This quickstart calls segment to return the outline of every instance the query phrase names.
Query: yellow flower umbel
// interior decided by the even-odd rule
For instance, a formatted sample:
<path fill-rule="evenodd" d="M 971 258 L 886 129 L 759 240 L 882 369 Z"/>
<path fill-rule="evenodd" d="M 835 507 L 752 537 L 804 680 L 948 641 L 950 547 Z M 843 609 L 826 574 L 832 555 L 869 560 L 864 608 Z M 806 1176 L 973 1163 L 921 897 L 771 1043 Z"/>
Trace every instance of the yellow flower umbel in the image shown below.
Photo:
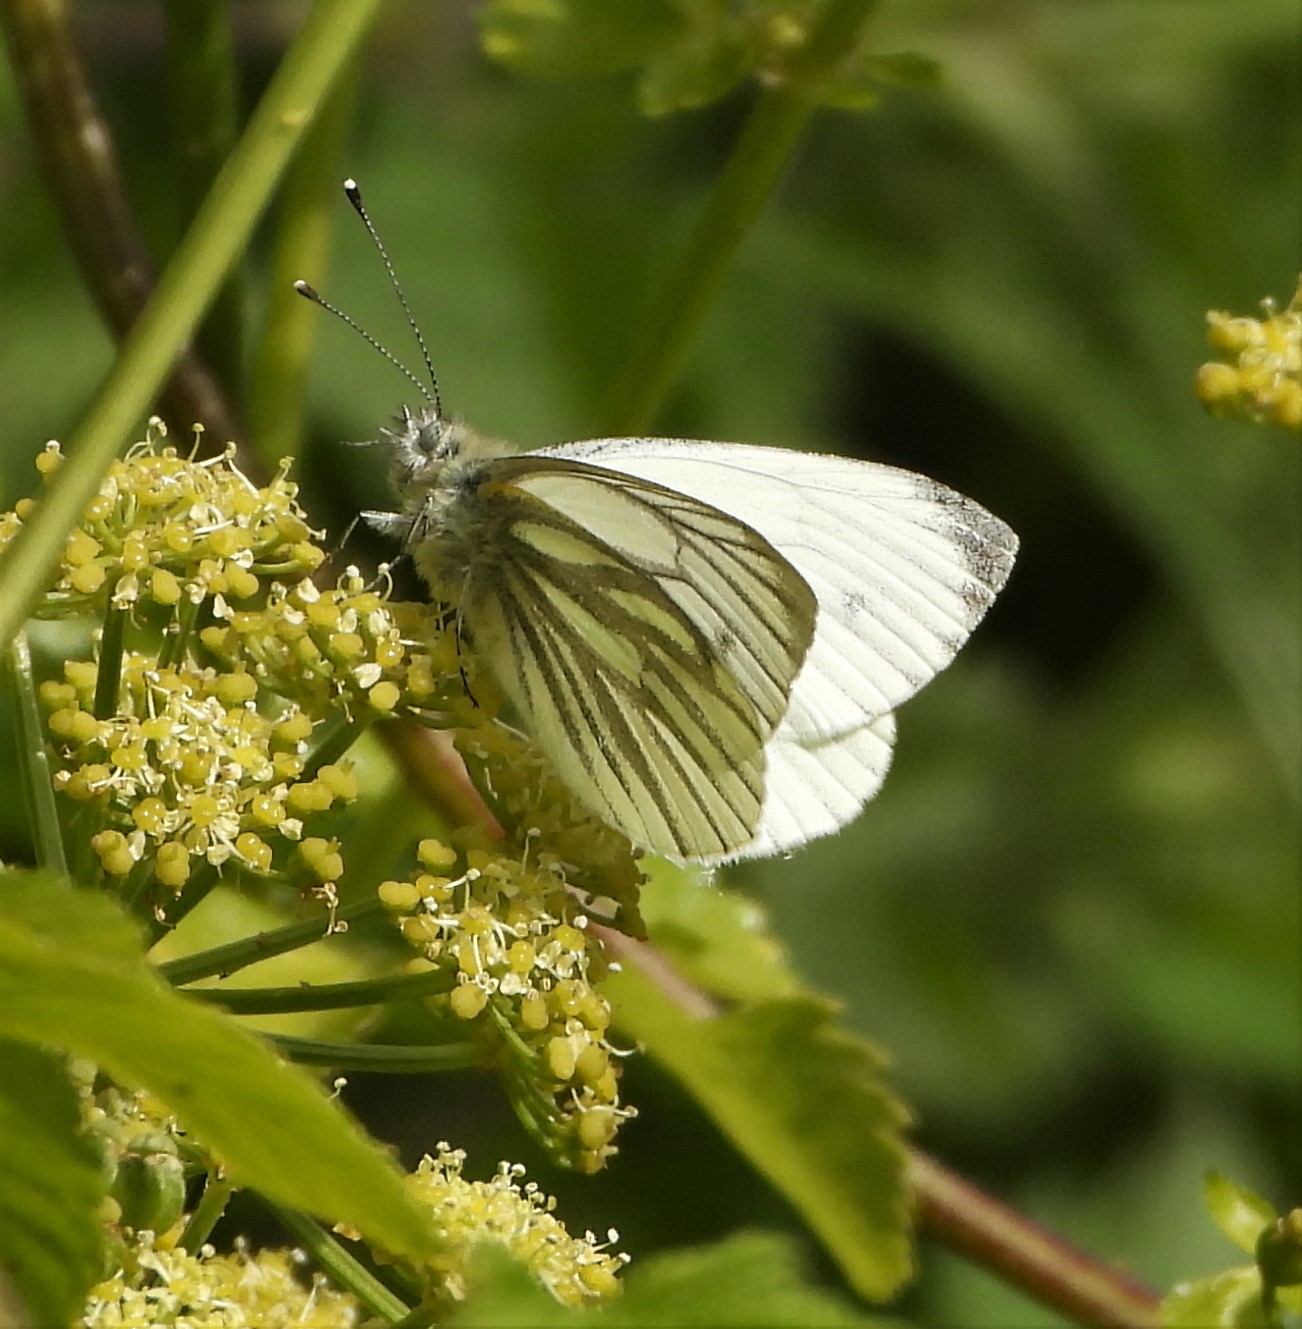
<path fill-rule="evenodd" d="M 1302 279 L 1296 293 L 1284 311 L 1277 311 L 1273 300 L 1263 300 L 1264 318 L 1256 319 L 1215 311 L 1208 312 L 1208 341 L 1219 358 L 1198 368 L 1197 393 L 1204 405 L 1215 414 L 1232 419 L 1278 426 L 1302 433 Z"/>
<path fill-rule="evenodd" d="M 320 1273 L 305 1277 L 306 1257 L 299 1252 L 275 1249 L 250 1253 L 240 1246 L 231 1254 L 219 1254 L 209 1245 L 193 1255 L 182 1249 L 158 1249 L 153 1233 L 144 1233 L 130 1251 L 130 1266 L 93 1288 L 78 1329 L 171 1329 L 317 1329 L 349 1329 L 362 1321 L 362 1307 L 352 1294 L 331 1288 Z"/>
<path fill-rule="evenodd" d="M 606 1242 L 599 1242 L 591 1232 L 575 1239 L 554 1215 L 555 1201 L 541 1192 L 535 1183 L 521 1184 L 524 1166 L 503 1162 L 488 1182 L 468 1181 L 461 1175 L 466 1153 L 442 1143 L 436 1157 L 426 1156 L 408 1179 L 408 1188 L 417 1203 L 430 1210 L 445 1252 L 425 1273 L 433 1300 L 447 1302 L 463 1301 L 468 1291 L 467 1272 L 476 1251 L 489 1243 L 498 1245 L 527 1268 L 560 1303 L 573 1307 L 598 1304 L 620 1293 L 618 1275 L 630 1257 L 607 1251 L 618 1235 L 609 1231 Z"/>
<path fill-rule="evenodd" d="M 36 613 L 43 618 L 99 616 L 94 660 L 67 660 L 62 679 L 48 680 L 39 689 L 57 759 L 54 786 L 68 797 L 74 840 L 89 847 L 99 871 L 127 900 L 149 899 L 159 907 L 190 881 L 197 867 L 284 874 L 297 885 L 331 892 L 338 864 L 303 833 L 307 818 L 356 798 L 357 784 L 347 763 L 313 760 L 312 740 L 326 708 L 301 705 L 288 694 L 304 676 L 314 684 L 302 690 L 305 702 L 319 702 L 324 691 L 385 712 L 394 706 L 382 666 L 367 669 L 323 631 L 315 667 L 277 670 L 259 656 L 221 659 L 222 636 L 252 618 L 271 642 L 276 622 L 298 634 L 307 608 L 323 599 L 305 576 L 323 560 L 284 469 L 265 489 L 254 486 L 234 468 L 229 455 L 201 463 L 163 446 L 159 425 L 148 438 L 112 466 L 65 544 L 63 563 Z M 0 519 L 0 545 L 12 537 L 31 508 L 30 499 Z M 37 461 L 48 476 L 62 459 L 52 443 Z M 198 662 L 195 651 L 206 644 L 220 667 Z M 397 628 L 371 627 L 371 636 L 397 637 Z M 354 588 L 335 591 L 338 602 L 361 593 Z"/>
<path fill-rule="evenodd" d="M 103 1216 L 109 1276 L 92 1290 L 81 1325 L 88 1329 L 135 1325 L 237 1326 L 314 1325 L 334 1329 L 360 1322 L 360 1305 L 349 1293 L 332 1288 L 317 1274 L 308 1281 L 301 1252 L 273 1248 L 252 1254 L 238 1243 L 234 1254 L 218 1254 L 205 1242 L 193 1254 L 179 1248 L 192 1216 L 184 1213 L 183 1159 L 212 1176 L 217 1164 L 179 1130 L 176 1122 L 146 1093 L 127 1093 L 97 1080 L 88 1064 L 74 1065 L 85 1128 L 115 1179 Z M 559 1303 L 574 1307 L 599 1303 L 620 1293 L 618 1276 L 629 1257 L 608 1251 L 614 1231 L 601 1243 L 590 1233 L 574 1238 L 555 1214 L 555 1202 L 532 1183 L 522 1183 L 523 1165 L 502 1162 L 490 1181 L 467 1181 L 462 1175 L 466 1154 L 440 1142 L 436 1157 L 426 1156 L 406 1183 L 414 1202 L 428 1212 L 441 1254 L 408 1272 L 423 1301 L 444 1308 L 468 1296 L 477 1252 L 495 1245 L 522 1265 Z"/>
<path fill-rule="evenodd" d="M 605 947 L 587 928 L 587 917 L 567 881 L 563 865 L 544 850 L 532 862 L 489 849 L 473 848 L 462 855 L 435 841 L 425 841 L 419 851 L 425 870 L 407 881 L 387 881 L 379 888 L 382 901 L 398 916 L 400 931 L 428 965 L 449 972 L 455 984 L 446 996 L 429 998 L 457 1019 L 474 1024 L 481 1037 L 491 1043 L 519 1118 L 558 1161 L 584 1172 L 597 1171 L 614 1150 L 613 1139 L 619 1124 L 633 1112 L 618 1103 L 618 1058 L 608 1038 L 612 1010 L 594 984 L 606 973 Z M 454 864 L 465 867 L 456 878 L 445 874 Z"/>

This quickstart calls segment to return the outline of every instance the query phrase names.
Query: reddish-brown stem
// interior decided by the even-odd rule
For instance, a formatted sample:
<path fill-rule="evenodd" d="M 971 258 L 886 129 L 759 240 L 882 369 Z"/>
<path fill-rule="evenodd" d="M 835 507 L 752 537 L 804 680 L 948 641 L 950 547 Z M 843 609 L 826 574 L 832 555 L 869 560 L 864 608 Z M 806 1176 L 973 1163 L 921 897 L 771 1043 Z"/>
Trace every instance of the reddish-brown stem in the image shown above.
<path fill-rule="evenodd" d="M 917 1148 L 908 1149 L 909 1177 L 920 1231 L 978 1265 L 1034 1300 L 1091 1329 L 1151 1329 L 1158 1324 L 1158 1295 L 1115 1268 L 1088 1255 L 972 1185 Z M 696 1019 L 709 1018 L 721 1009 L 717 1001 L 687 980 L 666 957 L 651 946 L 606 929 L 594 927 L 613 956 L 634 966 L 686 1014 Z"/>
<path fill-rule="evenodd" d="M 1158 1324 L 1159 1299 L 1155 1293 L 1118 1269 L 1091 1257 L 980 1190 L 918 1149 L 910 1150 L 910 1178 L 915 1194 L 917 1217 L 921 1230 L 1039 1302 L 1092 1329 L 1147 1329 Z"/>
<path fill-rule="evenodd" d="M 155 287 L 155 270 L 124 189 L 112 135 L 88 83 L 61 0 L 0 0 L 0 17 L 46 179 L 62 218 L 69 245 L 81 268 L 86 285 L 110 330 L 119 341 L 137 318 Z M 200 421 L 221 441 L 241 437 L 230 404 L 208 369 L 191 349 L 184 352 L 161 398 L 161 407 L 179 429 Z"/>

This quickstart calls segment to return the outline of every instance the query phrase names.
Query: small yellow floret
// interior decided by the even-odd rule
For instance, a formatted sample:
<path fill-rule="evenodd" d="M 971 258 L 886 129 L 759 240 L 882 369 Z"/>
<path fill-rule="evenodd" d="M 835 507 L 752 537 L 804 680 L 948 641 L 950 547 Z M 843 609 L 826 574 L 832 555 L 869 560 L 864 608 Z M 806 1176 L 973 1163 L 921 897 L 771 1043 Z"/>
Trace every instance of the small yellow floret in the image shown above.
<path fill-rule="evenodd" d="M 180 601 L 183 592 L 181 584 L 173 573 L 165 569 L 155 569 L 150 578 L 149 591 L 151 598 L 161 604 L 169 606 L 174 605 Z"/>
<path fill-rule="evenodd" d="M 137 827 L 147 835 L 155 838 L 166 832 L 169 815 L 169 811 L 165 803 L 157 797 L 147 797 L 139 802 L 132 811 L 132 818 Z"/>
<path fill-rule="evenodd" d="M 487 1004 L 488 994 L 483 989 L 472 983 L 463 983 L 453 989 L 448 998 L 449 1004 L 454 1014 L 463 1019 L 473 1019 L 481 1013 Z"/>
<path fill-rule="evenodd" d="M 250 674 L 243 672 L 221 674 L 216 682 L 215 689 L 216 694 L 226 705 L 235 705 L 252 700 L 257 695 L 258 687 L 257 680 Z"/>
<path fill-rule="evenodd" d="M 188 880 L 190 873 L 190 857 L 184 846 L 175 842 L 167 842 L 158 847 L 155 863 L 155 874 L 160 884 L 178 890 Z"/>
<path fill-rule="evenodd" d="M 97 563 L 89 563 L 72 568 L 68 575 L 68 582 L 75 590 L 82 594 L 92 594 L 99 589 L 104 583 L 106 576 L 104 568 Z"/>
<path fill-rule="evenodd" d="M 236 853 L 256 871 L 265 873 L 271 869 L 273 858 L 273 853 L 269 845 L 256 834 L 247 831 L 240 834 L 235 841 Z"/>
<path fill-rule="evenodd" d="M 437 839 L 427 838 L 420 841 L 417 850 L 417 856 L 420 863 L 427 868 L 437 870 L 441 869 L 445 870 L 453 866 L 457 860 L 457 852 Z"/>
<path fill-rule="evenodd" d="M 294 784 L 288 791 L 286 802 L 289 809 L 294 813 L 305 814 L 327 810 L 334 800 L 334 794 L 326 783 L 318 779 Z"/>
<path fill-rule="evenodd" d="M 323 882 L 336 881 L 344 874 L 344 865 L 342 857 L 338 851 L 337 842 L 318 837 L 309 837 L 300 842 L 299 851 L 303 860 L 318 879 Z"/>
<path fill-rule="evenodd" d="M 73 530 L 68 536 L 65 544 L 64 559 L 71 567 L 78 567 L 89 563 L 100 554 L 102 547 L 100 543 L 83 530 L 79 528 Z"/>
<path fill-rule="evenodd" d="M 358 781 L 352 769 L 339 764 L 328 764 L 320 767 L 318 771 L 318 780 L 327 787 L 334 796 L 345 801 L 351 801 L 358 796 L 359 788 Z"/>
<path fill-rule="evenodd" d="M 256 595 L 260 589 L 261 583 L 258 577 L 251 572 L 237 565 L 232 564 L 227 567 L 228 590 L 231 596 L 238 599 L 247 599 Z"/>
<path fill-rule="evenodd" d="M 273 733 L 276 741 L 287 744 L 295 744 L 310 738 L 313 727 L 312 720 L 304 713 L 298 712 L 283 719 L 276 724 Z"/>
<path fill-rule="evenodd" d="M 345 659 L 357 659 L 365 654 L 365 644 L 360 635 L 350 632 L 336 632 L 330 638 L 330 648 L 339 656 Z"/>
<path fill-rule="evenodd" d="M 381 902 L 385 908 L 395 912 L 407 912 L 413 909 L 420 903 L 421 894 L 412 882 L 389 880 L 381 883 L 377 890 Z"/>
<path fill-rule="evenodd" d="M 60 444 L 52 439 L 35 459 L 35 467 L 41 475 L 48 475 L 54 472 L 63 461 Z"/>
<path fill-rule="evenodd" d="M 401 698 L 401 690 L 393 682 L 385 680 L 378 683 L 367 692 L 367 700 L 374 709 L 383 712 L 391 712 L 397 705 Z"/>
<path fill-rule="evenodd" d="M 91 845 L 99 858 L 104 871 L 114 876 L 126 876 L 134 866 L 135 862 L 126 837 L 119 831 L 106 830 L 98 833 L 91 838 Z"/>

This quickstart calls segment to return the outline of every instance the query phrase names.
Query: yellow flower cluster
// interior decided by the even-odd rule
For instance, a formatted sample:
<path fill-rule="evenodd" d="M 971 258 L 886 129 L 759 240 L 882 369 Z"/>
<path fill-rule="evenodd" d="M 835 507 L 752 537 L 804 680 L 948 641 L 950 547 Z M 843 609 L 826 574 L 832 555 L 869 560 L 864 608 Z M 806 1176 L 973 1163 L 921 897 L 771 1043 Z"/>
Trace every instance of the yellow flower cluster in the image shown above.
<path fill-rule="evenodd" d="M 499 1062 L 521 1119 L 557 1159 L 583 1172 L 595 1172 L 614 1151 L 613 1139 L 621 1121 L 634 1113 L 618 1104 L 619 1060 L 607 1038 L 611 1019 L 610 1005 L 593 985 L 606 973 L 605 949 L 595 936 L 556 856 L 543 849 L 513 857 L 500 850 L 473 847 L 464 854 L 465 869 L 456 878 L 444 874 L 461 860 L 454 850 L 436 841 L 423 841 L 418 852 L 424 870 L 408 881 L 387 881 L 380 886 L 381 900 L 398 916 L 401 933 L 429 964 L 455 972 L 457 984 L 446 997 L 434 998 L 461 1020 L 477 1020 L 503 1041 Z"/>
<path fill-rule="evenodd" d="M 195 666 L 165 667 L 153 656 L 131 653 L 123 659 L 118 709 L 100 720 L 93 711 L 98 672 L 91 662 L 66 662 L 63 681 L 48 680 L 39 692 L 49 710 L 48 729 L 62 757 L 54 785 L 93 814 L 98 828 L 89 837 L 104 873 L 123 878 L 144 862 L 161 886 L 176 891 L 189 879 L 193 859 L 218 868 L 232 858 L 255 873 L 271 871 L 276 842 L 303 840 L 303 817 L 355 799 L 358 785 L 348 765 L 323 765 L 310 776 L 304 770 L 313 721 L 291 702 L 273 720 L 256 709 L 257 681 L 247 672 L 224 673 Z"/>
<path fill-rule="evenodd" d="M 321 590 L 305 579 L 290 587 L 273 583 L 263 605 L 217 614 L 224 621 L 204 628 L 199 634 L 202 645 L 230 670 L 249 670 L 317 715 L 340 700 L 348 711 L 366 718 L 403 713 L 419 715 L 434 710 L 443 724 L 478 723 L 481 716 L 460 678 L 455 639 L 435 630 L 427 606 L 393 603 L 349 568 L 336 587 Z"/>
<path fill-rule="evenodd" d="M 259 490 L 232 465 L 230 454 L 199 463 L 161 446 L 162 424 L 154 420 L 148 438 L 112 465 L 66 542 L 63 563 L 37 614 L 48 617 L 75 609 L 96 610 L 108 602 L 120 610 L 136 605 L 196 605 L 209 597 L 239 600 L 257 595 L 263 576 L 300 577 L 320 564 L 324 557 L 296 503 L 297 487 L 286 479 L 287 464 L 269 485 Z M 39 500 L 25 499 L 0 518 L 0 549 L 12 540 Z M 51 442 L 36 463 L 43 476 L 51 475 L 63 459 L 58 444 Z"/>
<path fill-rule="evenodd" d="M 1213 414 L 1248 422 L 1272 424 L 1297 432 L 1302 431 L 1302 279 L 1288 307 L 1278 312 L 1272 300 L 1263 301 L 1264 318 L 1238 317 L 1218 310 L 1207 313 L 1208 341 L 1219 358 L 1199 367 L 1196 387 L 1199 398 Z"/>
<path fill-rule="evenodd" d="M 231 1254 L 217 1254 L 211 1246 L 203 1246 L 195 1256 L 179 1249 L 161 1249 L 152 1234 L 144 1232 L 130 1253 L 130 1268 L 93 1288 L 78 1329 L 253 1329 L 348 1329 L 362 1320 L 361 1306 L 352 1294 L 331 1288 L 319 1273 L 306 1282 L 301 1273 L 305 1257 L 294 1251 L 267 1249 L 254 1254 L 238 1248 Z"/>
<path fill-rule="evenodd" d="M 439 1291 L 446 1300 L 461 1301 L 467 1296 L 466 1270 L 476 1249 L 489 1242 L 498 1244 L 522 1264 L 564 1305 L 575 1307 L 597 1304 L 620 1293 L 618 1274 L 630 1257 L 608 1252 L 608 1245 L 618 1239 L 613 1230 L 602 1244 L 589 1232 L 582 1238 L 573 1238 L 553 1212 L 556 1203 L 531 1182 L 520 1185 L 524 1166 L 502 1162 L 492 1180 L 471 1182 L 461 1175 L 466 1153 L 440 1143 L 437 1157 L 426 1156 L 407 1182 L 416 1202 L 429 1209 L 447 1249 L 434 1269 Z"/>
<path fill-rule="evenodd" d="M 596 986 L 608 970 L 604 944 L 588 925 L 591 918 L 607 919 L 627 933 L 645 935 L 636 902 L 643 878 L 628 840 L 579 807 L 535 746 L 504 724 L 483 720 L 458 732 L 457 745 L 475 785 L 507 832 L 504 840 L 492 841 L 480 827 L 464 827 L 454 835 L 457 850 L 431 840 L 419 846 L 420 870 L 411 880 L 383 882 L 380 898 L 399 919 L 403 935 L 428 963 L 455 973 L 456 985 L 446 997 L 430 998 L 500 1041 L 499 1065 L 520 1120 L 558 1161 L 585 1173 L 597 1172 L 615 1151 L 615 1132 L 635 1111 L 619 1104 L 619 1060 L 608 1038 L 612 1010 Z"/>
<path fill-rule="evenodd" d="M 88 1063 L 74 1064 L 84 1123 L 116 1175 L 112 1194 L 136 1212 L 152 1212 L 161 1230 L 149 1229 L 111 1200 L 104 1211 L 116 1273 L 92 1290 L 81 1325 L 86 1329 L 124 1329 L 128 1326 L 207 1326 L 218 1329 L 300 1325 L 344 1329 L 360 1320 L 360 1307 L 351 1294 L 331 1288 L 318 1274 L 306 1279 L 301 1252 L 269 1249 L 252 1255 L 239 1246 L 232 1255 L 218 1255 L 207 1245 L 194 1256 L 176 1247 L 185 1226 L 175 1120 L 148 1094 L 126 1092 L 98 1081 Z M 439 1258 L 414 1272 L 436 1303 L 464 1300 L 476 1251 L 491 1242 L 521 1263 L 562 1305 L 592 1305 L 619 1294 L 618 1274 L 629 1258 L 607 1250 L 617 1238 L 613 1230 L 602 1243 L 590 1233 L 573 1238 L 554 1212 L 556 1203 L 533 1183 L 522 1183 L 523 1165 L 502 1162 L 490 1181 L 467 1181 L 462 1175 L 466 1154 L 441 1142 L 436 1157 L 426 1157 L 406 1181 L 414 1202 L 427 1211 L 443 1245 Z M 142 1184 L 142 1177 L 156 1179 L 152 1187 Z"/>

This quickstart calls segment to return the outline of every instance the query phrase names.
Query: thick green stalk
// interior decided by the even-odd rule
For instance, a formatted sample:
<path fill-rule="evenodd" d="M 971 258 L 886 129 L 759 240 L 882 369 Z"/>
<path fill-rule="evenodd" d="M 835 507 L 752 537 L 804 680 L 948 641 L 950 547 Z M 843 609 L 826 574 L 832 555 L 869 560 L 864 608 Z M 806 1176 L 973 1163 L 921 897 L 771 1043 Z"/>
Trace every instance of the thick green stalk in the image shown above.
<path fill-rule="evenodd" d="M 341 76 L 301 145 L 281 189 L 264 324 L 251 367 L 247 407 L 250 438 L 265 468 L 271 474 L 282 457 L 301 453 L 303 420 L 312 346 L 320 323 L 319 312 L 295 292 L 293 282 L 300 278 L 319 284 L 325 269 L 333 220 L 340 212 L 341 193 L 339 164 L 350 129 L 358 79 L 355 61 Z"/>
<path fill-rule="evenodd" d="M 449 992 L 456 985 L 455 975 L 445 970 L 430 970 L 416 974 L 406 974 L 363 980 L 322 984 L 298 984 L 284 987 L 228 989 L 213 988 L 187 989 L 187 995 L 239 1015 L 280 1014 L 367 1006 Z"/>
<path fill-rule="evenodd" d="M 146 413 L 158 389 L 244 245 L 301 136 L 364 35 L 380 0 L 318 0 L 185 237 L 176 251 L 145 310 L 134 324 L 82 424 L 69 441 L 66 461 L 52 479 L 30 523 L 20 532 L 0 565 L 0 641 L 10 640 L 49 578 L 68 534 L 97 488 L 106 467 Z"/>
<path fill-rule="evenodd" d="M 198 212 L 237 136 L 239 91 L 229 0 L 165 0 L 168 71 L 168 129 L 171 135 L 177 200 L 181 217 L 187 225 Z M 239 401 L 243 361 L 243 291 L 239 268 L 232 270 L 212 302 L 198 337 L 199 348 L 230 397 Z"/>
<path fill-rule="evenodd" d="M 228 975 L 257 962 L 320 941 L 327 933 L 327 922 L 319 915 L 307 920 L 264 932 L 161 964 L 158 968 L 161 977 L 175 986 L 182 986 L 216 974 Z M 333 919 L 334 925 L 346 924 L 352 931 L 371 923 L 389 920 L 389 913 L 378 898 L 339 908 Z"/>
<path fill-rule="evenodd" d="M 24 797 L 30 812 L 38 864 L 61 877 L 69 875 L 44 736 L 44 725 L 36 690 L 30 648 L 25 630 L 20 631 L 10 645 L 8 671 L 14 703 L 19 768 Z"/>
<path fill-rule="evenodd" d="M 341 1071 L 407 1075 L 478 1068 L 485 1065 L 486 1051 L 475 1043 L 454 1043 L 442 1045 L 390 1045 L 351 1043 L 334 1043 L 285 1035 L 271 1035 L 270 1040 L 286 1058 L 300 1065 L 321 1067 Z"/>
<path fill-rule="evenodd" d="M 819 101 L 820 83 L 831 77 L 857 41 L 874 0 L 831 0 L 820 14 L 801 53 L 779 86 L 762 91 L 687 247 L 659 293 L 615 382 L 602 432 L 613 434 L 638 433 L 649 428 L 669 389 L 678 376 L 691 345 L 726 276 L 734 256 L 778 184 Z"/>

